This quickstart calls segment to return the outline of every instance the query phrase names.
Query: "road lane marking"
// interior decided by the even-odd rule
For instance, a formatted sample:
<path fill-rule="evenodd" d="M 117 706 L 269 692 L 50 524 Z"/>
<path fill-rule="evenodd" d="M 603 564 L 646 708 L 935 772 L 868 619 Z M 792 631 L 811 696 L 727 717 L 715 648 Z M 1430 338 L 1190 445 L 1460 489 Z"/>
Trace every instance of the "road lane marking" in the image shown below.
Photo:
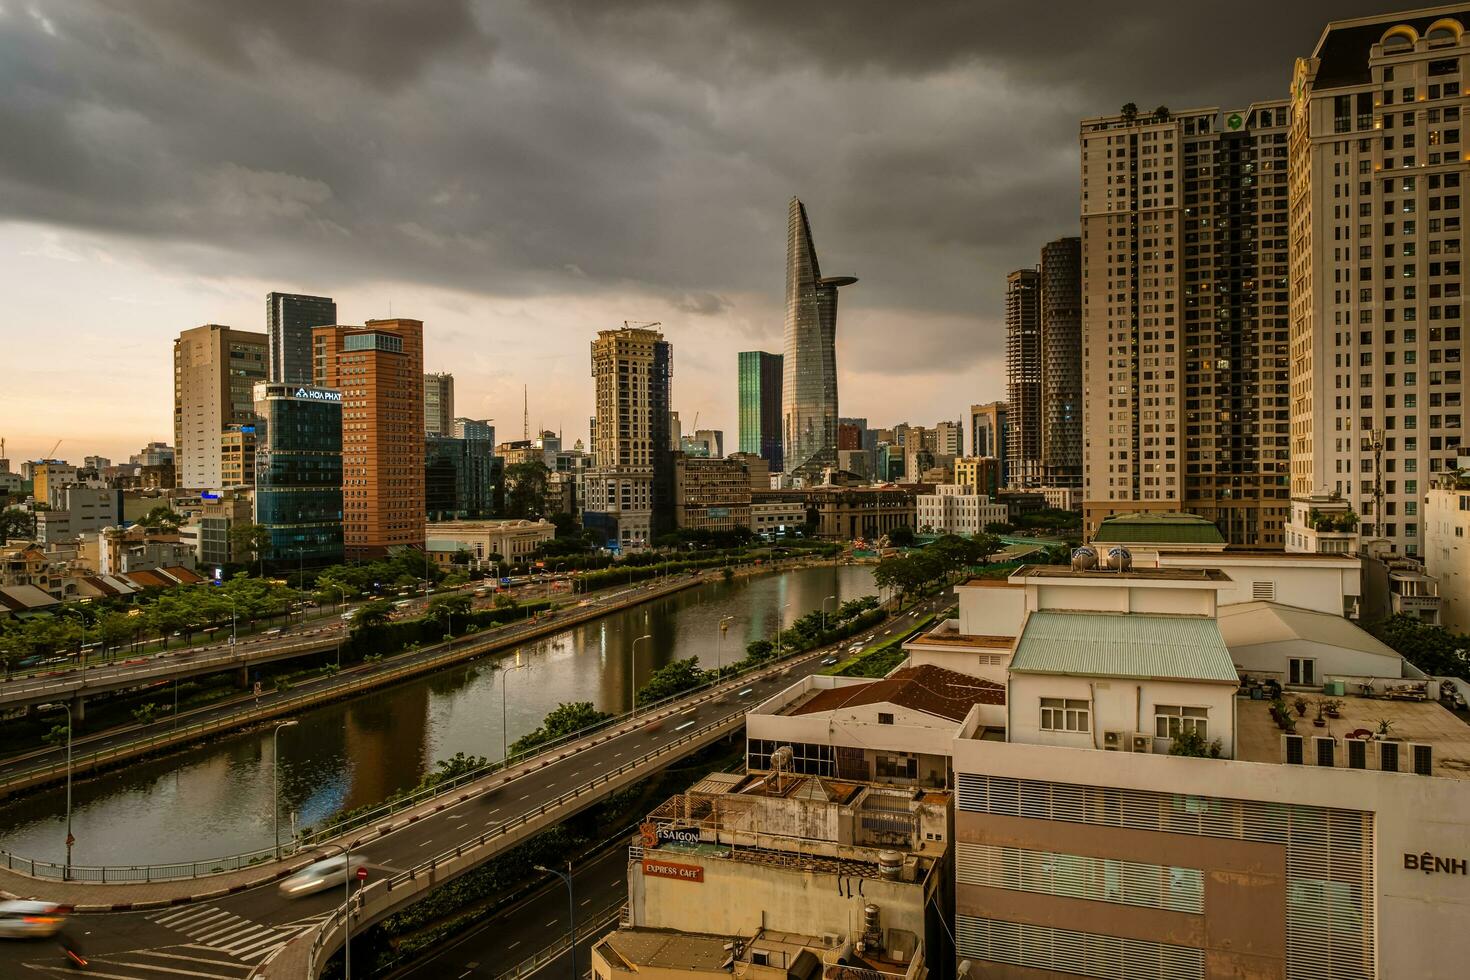
<path fill-rule="evenodd" d="M 469 826 L 469 821 L 467 821 L 454 826 L 453 829 L 457 831 L 461 830 L 468 826 Z"/>
<path fill-rule="evenodd" d="M 544 928 L 549 928 L 552 926 L 556 925 L 559 920 L 554 918 L 545 924 Z"/>
<path fill-rule="evenodd" d="M 527 794 L 520 797 L 520 801 L 524 801 L 524 800 L 528 799 L 530 794 Z"/>
<path fill-rule="evenodd" d="M 507 951 L 513 949 L 522 943 L 519 940 L 511 944 L 507 947 Z"/>
<path fill-rule="evenodd" d="M 432 838 L 422 842 L 419 846 L 422 847 L 431 845 L 433 842 Z"/>

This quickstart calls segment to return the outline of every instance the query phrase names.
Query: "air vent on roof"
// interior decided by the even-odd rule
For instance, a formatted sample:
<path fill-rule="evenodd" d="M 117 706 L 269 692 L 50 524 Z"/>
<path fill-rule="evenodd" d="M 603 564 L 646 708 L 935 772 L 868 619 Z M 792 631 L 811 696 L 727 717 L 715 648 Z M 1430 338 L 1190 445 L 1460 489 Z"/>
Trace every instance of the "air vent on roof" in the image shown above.
<path fill-rule="evenodd" d="M 1432 775 L 1432 746 L 1428 744 L 1411 743 L 1409 747 L 1411 754 L 1412 770 L 1415 774 L 1427 776 Z"/>
<path fill-rule="evenodd" d="M 1282 734 L 1282 763 L 1293 765 L 1304 765 L 1304 739 L 1301 735 Z"/>
<path fill-rule="evenodd" d="M 1252 599 L 1258 601 L 1267 601 L 1274 602 L 1276 596 L 1275 581 L 1252 581 Z"/>
<path fill-rule="evenodd" d="M 1329 736 L 1313 736 L 1314 761 L 1316 766 L 1331 767 L 1335 766 L 1336 760 L 1335 754 L 1336 748 L 1336 739 Z"/>
<path fill-rule="evenodd" d="M 1382 740 L 1379 744 L 1379 767 L 1381 771 L 1400 772 L 1399 755 L 1399 743 Z"/>

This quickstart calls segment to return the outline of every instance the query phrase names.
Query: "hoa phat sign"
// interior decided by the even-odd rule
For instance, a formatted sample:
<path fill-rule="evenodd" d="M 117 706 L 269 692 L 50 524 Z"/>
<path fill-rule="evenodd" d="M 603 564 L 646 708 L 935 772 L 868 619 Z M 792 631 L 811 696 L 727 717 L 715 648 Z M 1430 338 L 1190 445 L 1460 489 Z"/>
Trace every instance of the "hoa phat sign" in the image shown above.
<path fill-rule="evenodd" d="M 645 876 L 671 879 L 696 883 L 704 883 L 704 867 L 649 859 L 645 858 L 642 863 L 642 869 Z"/>
<path fill-rule="evenodd" d="M 340 402 L 343 394 L 337 390 L 305 387 L 297 387 L 292 393 L 295 398 L 299 399 L 329 402 Z"/>

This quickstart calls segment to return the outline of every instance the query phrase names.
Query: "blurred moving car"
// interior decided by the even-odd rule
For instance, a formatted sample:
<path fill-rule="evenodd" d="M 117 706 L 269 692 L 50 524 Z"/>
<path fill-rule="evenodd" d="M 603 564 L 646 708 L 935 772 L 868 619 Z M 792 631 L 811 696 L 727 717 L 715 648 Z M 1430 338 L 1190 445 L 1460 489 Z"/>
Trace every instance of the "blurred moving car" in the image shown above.
<path fill-rule="evenodd" d="M 59 933 L 65 924 L 69 907 L 47 902 L 17 900 L 0 902 L 0 938 L 49 938 Z"/>
<path fill-rule="evenodd" d="M 313 863 L 280 883 L 279 892 L 283 897 L 293 898 L 313 894 L 333 886 L 342 886 L 346 876 L 351 873 L 346 869 L 366 863 L 366 856 L 359 854 L 339 854 Z"/>

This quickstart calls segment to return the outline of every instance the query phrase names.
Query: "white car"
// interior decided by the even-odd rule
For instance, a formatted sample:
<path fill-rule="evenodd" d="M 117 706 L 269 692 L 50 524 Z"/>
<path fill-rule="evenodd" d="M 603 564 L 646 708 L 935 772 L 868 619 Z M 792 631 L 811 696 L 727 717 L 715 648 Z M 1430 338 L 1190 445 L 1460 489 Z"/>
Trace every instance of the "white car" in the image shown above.
<path fill-rule="evenodd" d="M 63 927 L 68 908 L 52 903 L 33 901 L 0 901 L 0 938 L 14 938 L 21 939 L 44 938 L 56 935 Z"/>
<path fill-rule="evenodd" d="M 360 854 L 350 855 L 339 854 L 313 863 L 280 883 L 279 892 L 283 897 L 294 898 L 312 894 L 334 886 L 343 888 L 346 876 L 353 873 L 349 870 L 365 863 L 366 857 Z"/>

